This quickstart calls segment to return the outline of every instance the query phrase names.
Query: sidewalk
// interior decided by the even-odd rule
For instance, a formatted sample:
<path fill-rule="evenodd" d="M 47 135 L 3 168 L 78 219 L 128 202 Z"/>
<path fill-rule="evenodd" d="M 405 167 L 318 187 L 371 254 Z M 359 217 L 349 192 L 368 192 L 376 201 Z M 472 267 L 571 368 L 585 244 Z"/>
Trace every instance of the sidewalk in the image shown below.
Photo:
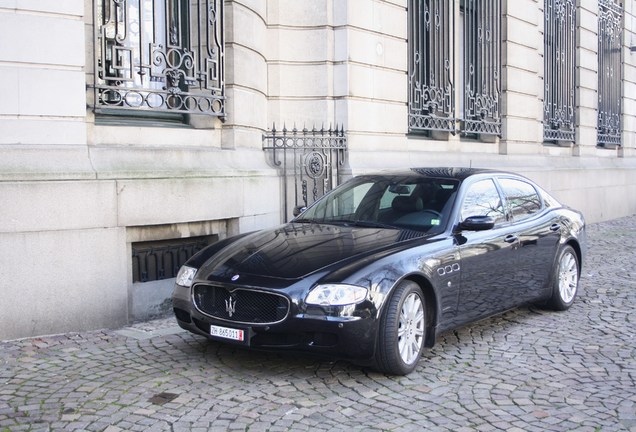
<path fill-rule="evenodd" d="M 0 342 L 0 431 L 281 431 L 285 430 L 482 431 L 636 431 L 636 216 L 588 226 L 589 252 L 583 271 L 579 296 L 570 311 L 559 313 L 532 307 L 515 310 L 443 335 L 434 349 L 426 352 L 417 370 L 407 377 L 389 377 L 342 362 L 283 354 L 249 352 L 210 342 L 180 330 L 171 317 L 118 329 Z"/>

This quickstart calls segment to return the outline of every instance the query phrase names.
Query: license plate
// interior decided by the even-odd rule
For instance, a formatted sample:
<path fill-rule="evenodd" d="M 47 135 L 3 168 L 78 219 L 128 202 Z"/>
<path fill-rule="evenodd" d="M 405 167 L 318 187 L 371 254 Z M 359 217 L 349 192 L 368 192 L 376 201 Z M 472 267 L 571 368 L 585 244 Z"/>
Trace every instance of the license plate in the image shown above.
<path fill-rule="evenodd" d="M 245 339 L 245 335 L 244 330 L 211 325 L 210 328 L 210 335 L 216 337 L 237 341 L 243 342 Z"/>

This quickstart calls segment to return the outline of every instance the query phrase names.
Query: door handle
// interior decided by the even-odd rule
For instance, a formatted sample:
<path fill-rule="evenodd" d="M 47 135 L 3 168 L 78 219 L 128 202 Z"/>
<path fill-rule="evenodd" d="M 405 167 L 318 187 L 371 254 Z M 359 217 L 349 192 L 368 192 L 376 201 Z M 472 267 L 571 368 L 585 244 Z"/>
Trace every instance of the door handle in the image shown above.
<path fill-rule="evenodd" d="M 560 230 L 561 229 L 561 225 L 556 223 L 550 226 L 550 231 L 555 232 Z"/>
<path fill-rule="evenodd" d="M 504 239 L 505 242 L 508 243 L 513 243 L 517 241 L 518 239 L 519 238 L 515 235 L 507 235 Z"/>

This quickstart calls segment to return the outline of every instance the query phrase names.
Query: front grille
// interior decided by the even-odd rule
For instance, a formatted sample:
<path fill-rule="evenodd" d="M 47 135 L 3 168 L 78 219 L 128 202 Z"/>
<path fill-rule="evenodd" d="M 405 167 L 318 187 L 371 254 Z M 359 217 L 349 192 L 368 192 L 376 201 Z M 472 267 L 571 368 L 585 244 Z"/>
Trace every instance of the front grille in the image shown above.
<path fill-rule="evenodd" d="M 282 321 L 287 316 L 290 304 L 288 298 L 279 294 L 243 288 L 230 289 L 219 286 L 198 284 L 193 287 L 194 304 L 202 313 L 221 320 L 238 323 L 251 324 L 272 324 Z"/>

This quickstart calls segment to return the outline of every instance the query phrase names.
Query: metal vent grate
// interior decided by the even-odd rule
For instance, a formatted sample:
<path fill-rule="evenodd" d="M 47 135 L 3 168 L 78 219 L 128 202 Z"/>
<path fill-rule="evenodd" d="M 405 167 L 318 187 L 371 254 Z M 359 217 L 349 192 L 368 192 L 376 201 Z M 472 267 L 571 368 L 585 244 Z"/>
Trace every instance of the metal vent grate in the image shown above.
<path fill-rule="evenodd" d="M 175 277 L 180 267 L 193 255 L 200 250 L 218 240 L 218 236 L 214 235 L 210 236 L 192 237 L 183 239 L 175 239 L 145 242 L 132 243 L 132 262 L 133 282 L 146 282 L 166 279 Z"/>

